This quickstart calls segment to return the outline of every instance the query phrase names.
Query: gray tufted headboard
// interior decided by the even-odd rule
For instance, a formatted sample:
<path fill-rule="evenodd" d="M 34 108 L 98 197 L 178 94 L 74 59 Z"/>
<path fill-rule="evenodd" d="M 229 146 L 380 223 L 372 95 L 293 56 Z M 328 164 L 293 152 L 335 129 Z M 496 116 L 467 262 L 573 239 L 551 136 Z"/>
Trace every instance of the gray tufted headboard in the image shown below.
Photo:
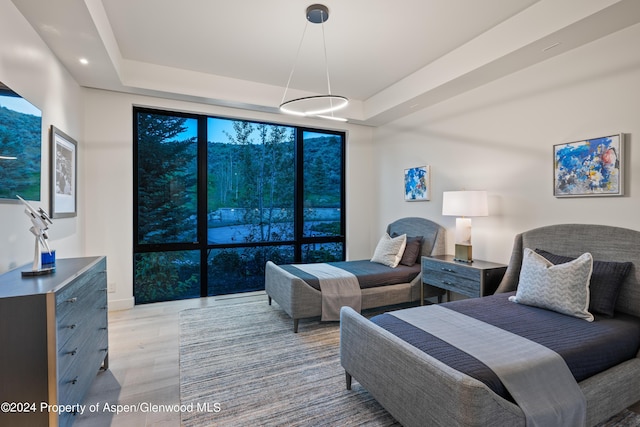
<path fill-rule="evenodd" d="M 418 236 L 423 236 L 422 250 L 420 255 L 424 256 L 445 254 L 445 237 L 446 231 L 443 227 L 436 223 L 427 219 L 418 217 L 407 217 L 396 220 L 387 226 L 387 232 L 390 236 L 394 233 L 401 234 L 406 234 L 411 237 Z"/>
<path fill-rule="evenodd" d="M 401 234 L 405 234 L 412 237 L 419 236 L 423 236 L 421 252 L 421 256 L 437 255 L 441 255 L 445 254 L 445 239 L 446 231 L 443 227 L 436 223 L 427 219 L 418 217 L 405 217 L 397 220 L 389 224 L 386 231 L 390 236 L 394 233 Z M 424 296 L 426 298 L 443 295 L 446 292 L 442 289 L 427 285 L 424 285 Z M 421 275 L 413 280 L 421 281 Z"/>
<path fill-rule="evenodd" d="M 640 317 L 640 231 L 604 225 L 574 224 L 561 224 L 537 228 L 516 235 L 511 256 L 507 270 L 496 292 L 498 293 L 516 290 L 520 272 L 524 248 L 541 249 L 560 255 L 577 257 L 586 252 L 590 252 L 595 260 L 605 261 L 632 262 L 633 266 L 622 286 L 615 310 Z"/>

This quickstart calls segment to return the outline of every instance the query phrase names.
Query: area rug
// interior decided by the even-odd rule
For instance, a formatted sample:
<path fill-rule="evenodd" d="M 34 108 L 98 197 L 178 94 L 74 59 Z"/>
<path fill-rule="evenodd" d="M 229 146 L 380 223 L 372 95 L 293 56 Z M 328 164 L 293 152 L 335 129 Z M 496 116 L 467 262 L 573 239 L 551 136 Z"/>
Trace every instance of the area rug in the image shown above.
<path fill-rule="evenodd" d="M 190 309 L 180 313 L 180 378 L 181 422 L 184 427 L 240 426 L 400 426 L 356 381 L 351 391 L 346 390 L 344 373 L 339 360 L 339 325 L 334 322 L 322 323 L 314 320 L 301 323 L 299 333 L 293 333 L 291 319 L 275 304 L 270 307 L 266 301 L 236 304 L 230 306 Z M 599 427 L 623 427 L 640 426 L 640 415 L 626 410 Z"/>

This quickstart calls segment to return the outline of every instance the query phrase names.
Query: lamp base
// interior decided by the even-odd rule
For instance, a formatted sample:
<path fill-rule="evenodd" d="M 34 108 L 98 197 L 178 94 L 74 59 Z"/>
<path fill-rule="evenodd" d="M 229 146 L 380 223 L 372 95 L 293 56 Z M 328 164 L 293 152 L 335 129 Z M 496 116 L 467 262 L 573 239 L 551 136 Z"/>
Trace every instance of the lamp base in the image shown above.
<path fill-rule="evenodd" d="M 455 250 L 454 261 L 464 262 L 469 263 L 473 263 L 472 254 L 472 246 L 470 245 L 459 244 L 455 244 Z"/>

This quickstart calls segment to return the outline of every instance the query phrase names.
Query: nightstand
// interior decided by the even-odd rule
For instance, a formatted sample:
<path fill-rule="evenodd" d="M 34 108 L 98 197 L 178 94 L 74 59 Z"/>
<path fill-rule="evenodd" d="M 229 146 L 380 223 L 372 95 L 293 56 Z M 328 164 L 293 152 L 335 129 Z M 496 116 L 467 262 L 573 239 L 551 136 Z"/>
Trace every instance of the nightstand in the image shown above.
<path fill-rule="evenodd" d="M 440 256 L 422 256 L 421 261 L 422 280 L 421 297 L 424 297 L 424 284 L 426 284 L 447 290 L 447 297 L 449 301 L 449 291 L 471 297 L 479 297 L 489 295 L 495 292 L 508 266 L 502 264 L 479 260 L 475 260 L 471 263 L 467 263 L 455 261 L 453 255 L 442 255 Z M 425 298 L 421 298 L 422 304 Z"/>

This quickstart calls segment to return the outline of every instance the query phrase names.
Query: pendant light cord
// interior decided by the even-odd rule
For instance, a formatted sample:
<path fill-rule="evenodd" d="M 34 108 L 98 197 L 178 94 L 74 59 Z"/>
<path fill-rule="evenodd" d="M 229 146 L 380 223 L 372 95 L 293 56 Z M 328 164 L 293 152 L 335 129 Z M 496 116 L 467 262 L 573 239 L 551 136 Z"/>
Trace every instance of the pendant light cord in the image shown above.
<path fill-rule="evenodd" d="M 297 65 L 301 49 L 305 36 L 308 25 L 308 21 L 307 21 L 303 30 L 302 36 L 299 43 L 294 63 L 289 76 L 281 102 L 281 104 L 284 103 L 288 89 Z M 326 51 L 325 54 L 326 56 Z"/>
<path fill-rule="evenodd" d="M 328 58 L 326 46 L 325 34 L 324 23 L 325 21 L 324 16 L 324 12 L 320 10 L 321 17 L 321 21 L 322 35 L 323 43 L 324 55 L 326 74 L 327 81 L 328 93 L 331 96 L 332 93 L 331 90 L 330 78 L 328 62 Z M 329 103 L 331 108 L 333 109 L 333 102 L 331 97 L 329 97 Z M 334 112 L 331 112 L 332 117 Z"/>

